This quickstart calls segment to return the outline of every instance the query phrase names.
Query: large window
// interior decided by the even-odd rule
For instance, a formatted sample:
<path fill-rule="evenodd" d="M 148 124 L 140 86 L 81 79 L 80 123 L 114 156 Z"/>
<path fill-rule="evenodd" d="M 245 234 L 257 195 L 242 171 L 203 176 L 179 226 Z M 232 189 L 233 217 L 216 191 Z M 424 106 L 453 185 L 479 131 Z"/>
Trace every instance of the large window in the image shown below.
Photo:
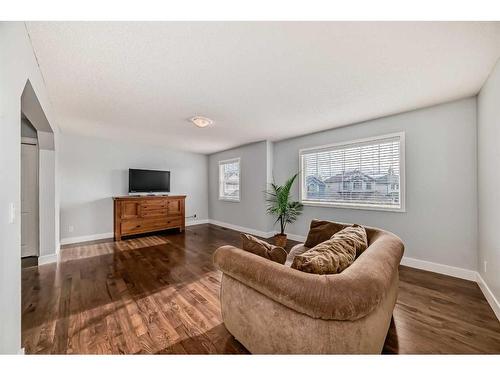
<path fill-rule="evenodd" d="M 344 143 L 300 150 L 301 176 L 301 200 L 302 204 L 400 211 L 404 211 L 404 133 L 399 133 Z"/>
<path fill-rule="evenodd" d="M 240 158 L 234 159 L 219 161 L 219 199 L 222 200 L 234 201 L 236 202 L 240 201 Z"/>

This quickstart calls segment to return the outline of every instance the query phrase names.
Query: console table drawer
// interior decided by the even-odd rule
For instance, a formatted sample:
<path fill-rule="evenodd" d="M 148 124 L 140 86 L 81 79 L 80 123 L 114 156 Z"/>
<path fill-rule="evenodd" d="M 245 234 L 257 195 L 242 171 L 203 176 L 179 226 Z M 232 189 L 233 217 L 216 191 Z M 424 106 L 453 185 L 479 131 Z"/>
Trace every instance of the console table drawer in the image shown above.
<path fill-rule="evenodd" d="M 159 218 L 153 219 L 130 220 L 121 222 L 121 230 L 122 234 L 129 234 L 146 232 L 151 231 L 177 227 L 181 226 L 182 222 L 180 218 L 175 219 Z"/>
<path fill-rule="evenodd" d="M 140 208 L 141 211 L 144 212 L 154 210 L 162 209 L 166 209 L 167 207 L 167 202 L 163 200 L 157 200 L 159 201 L 154 201 L 146 203 L 141 203 Z"/>
<path fill-rule="evenodd" d="M 155 208 L 157 209 L 141 210 L 141 217 L 145 218 L 156 217 L 166 217 L 167 215 L 167 209 L 165 208 Z"/>

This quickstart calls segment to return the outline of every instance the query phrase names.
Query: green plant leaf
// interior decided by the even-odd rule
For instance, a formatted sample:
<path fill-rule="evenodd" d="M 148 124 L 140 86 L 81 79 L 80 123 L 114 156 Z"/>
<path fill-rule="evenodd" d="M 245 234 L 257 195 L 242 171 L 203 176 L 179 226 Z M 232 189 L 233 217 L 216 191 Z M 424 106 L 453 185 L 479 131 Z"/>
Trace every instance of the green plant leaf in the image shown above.
<path fill-rule="evenodd" d="M 267 213 L 276 217 L 275 223 L 280 222 L 281 230 L 281 234 L 284 234 L 287 223 L 293 223 L 301 213 L 303 209 L 303 205 L 299 202 L 295 201 L 291 201 L 291 189 L 298 175 L 298 172 L 286 181 L 284 185 L 280 186 L 274 183 L 270 183 L 270 187 L 266 192 L 266 198 L 267 206 L 266 211 Z"/>

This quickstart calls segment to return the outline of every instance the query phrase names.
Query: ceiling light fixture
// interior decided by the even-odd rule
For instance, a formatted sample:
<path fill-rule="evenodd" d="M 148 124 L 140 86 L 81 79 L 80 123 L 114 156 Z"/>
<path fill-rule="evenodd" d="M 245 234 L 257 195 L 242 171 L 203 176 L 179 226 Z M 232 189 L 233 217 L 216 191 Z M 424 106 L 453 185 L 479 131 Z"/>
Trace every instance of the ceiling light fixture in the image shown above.
<path fill-rule="evenodd" d="M 200 128 L 203 128 L 213 124 L 213 120 L 210 119 L 206 117 L 200 116 L 195 116 L 190 119 L 190 120 L 193 124 Z"/>

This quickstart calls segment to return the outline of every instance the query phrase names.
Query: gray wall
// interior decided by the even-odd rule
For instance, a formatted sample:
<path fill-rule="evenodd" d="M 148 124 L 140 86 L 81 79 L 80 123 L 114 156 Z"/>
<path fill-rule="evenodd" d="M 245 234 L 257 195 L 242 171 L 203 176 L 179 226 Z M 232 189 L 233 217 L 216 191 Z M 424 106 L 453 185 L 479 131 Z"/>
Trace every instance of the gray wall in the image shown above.
<path fill-rule="evenodd" d="M 37 138 L 37 132 L 36 130 L 30 122 L 25 118 L 21 118 L 21 135 L 22 137 L 31 138 Z"/>
<path fill-rule="evenodd" d="M 406 247 L 405 256 L 438 263 L 474 270 L 477 264 L 477 201 L 476 164 L 476 98 L 471 98 L 432 107 L 283 141 L 274 144 L 274 176 L 280 181 L 298 171 L 298 149 L 403 131 L 406 133 L 406 213 L 347 209 L 343 208 L 306 207 L 297 222 L 288 228 L 288 233 L 306 235 L 311 219 L 317 218 L 370 225 L 387 229 L 397 234 L 404 240 Z M 298 199 L 298 185 L 295 185 L 295 194 Z"/>
<path fill-rule="evenodd" d="M 111 233 L 113 221 L 112 196 L 124 195 L 128 193 L 128 168 L 171 170 L 171 194 L 186 194 L 186 216 L 197 214 L 197 219 L 208 219 L 207 190 L 207 156 L 203 155 L 178 151 L 136 143 L 130 144 L 103 139 L 64 134 L 61 134 L 59 158 L 59 167 L 61 182 L 61 199 L 60 203 L 61 221 L 61 240 L 68 238 Z M 69 232 L 69 225 L 74 226 L 74 232 Z"/>
<path fill-rule="evenodd" d="M 500 225 L 500 153 L 499 149 L 500 131 L 500 61 L 478 95 L 478 175 L 479 209 L 479 272 L 497 299 L 500 300 L 500 247 L 498 239 L 498 232 Z M 487 261 L 486 270 L 483 266 Z"/>
<path fill-rule="evenodd" d="M 28 79 L 36 92 L 40 104 L 49 122 L 54 125 L 54 121 L 43 81 L 23 22 L 0 22 L 0 98 L 0 179 L 2 183 L 0 198 L 0 268 L 0 353 L 16 353 L 20 350 L 21 342 L 21 289 L 20 214 L 20 154 L 21 120 L 21 95 Z M 17 214 L 13 223 L 9 222 L 8 217 L 9 207 L 13 203 Z M 55 226 L 57 219 L 52 218 Z"/>
<path fill-rule="evenodd" d="M 268 179 L 272 176 L 269 170 L 270 164 L 268 161 L 272 147 L 269 142 L 263 141 L 220 152 L 210 155 L 208 163 L 209 173 L 209 209 L 210 219 L 218 221 L 261 231 L 268 232 L 271 227 L 271 218 L 265 214 L 265 196 L 264 192 L 267 187 Z M 233 202 L 223 201 L 218 199 L 218 161 L 241 157 L 240 165 L 241 169 L 240 182 L 240 202 Z"/>

